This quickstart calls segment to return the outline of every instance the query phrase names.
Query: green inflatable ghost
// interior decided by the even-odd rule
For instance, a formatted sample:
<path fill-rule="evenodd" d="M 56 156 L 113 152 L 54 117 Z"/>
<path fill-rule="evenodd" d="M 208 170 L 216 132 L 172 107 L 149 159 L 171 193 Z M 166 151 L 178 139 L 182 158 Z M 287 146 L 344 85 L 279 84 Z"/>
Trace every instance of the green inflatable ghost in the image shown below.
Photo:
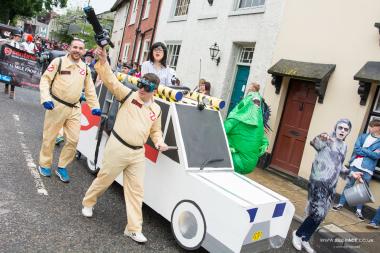
<path fill-rule="evenodd" d="M 257 163 L 260 156 L 264 154 L 269 144 L 264 131 L 264 125 L 267 126 L 266 122 L 269 117 L 270 111 L 269 109 L 258 92 L 250 92 L 229 114 L 224 124 L 233 160 L 235 171 L 241 174 L 246 174 L 252 172 L 256 166 Z M 264 122 L 264 117 L 265 119 L 265 125 Z"/>

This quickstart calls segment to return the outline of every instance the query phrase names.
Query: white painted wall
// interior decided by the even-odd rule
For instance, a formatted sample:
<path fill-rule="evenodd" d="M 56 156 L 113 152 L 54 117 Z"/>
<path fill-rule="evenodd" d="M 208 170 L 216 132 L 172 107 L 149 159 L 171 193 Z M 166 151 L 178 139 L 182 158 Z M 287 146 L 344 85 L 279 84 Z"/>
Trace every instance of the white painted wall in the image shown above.
<path fill-rule="evenodd" d="M 121 4 L 117 10 L 116 9 L 115 16 L 113 30 L 111 36 L 111 41 L 114 43 L 115 47 L 110 49 L 111 66 L 114 67 L 116 66 L 118 57 L 119 56 L 119 52 L 121 48 L 122 39 L 123 37 L 124 28 L 127 18 L 130 2 L 125 2 Z"/>
<path fill-rule="evenodd" d="M 175 0 L 163 0 L 155 41 L 169 42 L 174 41 L 181 41 L 182 45 L 177 67 L 177 74 L 183 84 L 192 88 L 196 86 L 200 77 L 210 81 L 212 86 L 212 96 L 221 97 L 228 102 L 232 90 L 236 72 L 236 65 L 238 53 L 238 44 L 256 43 L 256 48 L 248 82 L 256 81 L 264 85 L 268 77 L 266 73 L 272 61 L 272 55 L 276 38 L 279 31 L 279 23 L 281 18 L 284 1 L 276 0 L 266 0 L 265 8 L 247 10 L 252 13 L 234 11 L 236 0 L 215 0 L 213 6 L 209 6 L 208 1 L 191 1 L 187 17 L 180 20 L 172 17 L 174 10 Z M 221 61 L 218 67 L 210 58 L 209 47 L 215 43 L 219 44 Z M 202 65 L 200 70 L 200 60 Z"/>

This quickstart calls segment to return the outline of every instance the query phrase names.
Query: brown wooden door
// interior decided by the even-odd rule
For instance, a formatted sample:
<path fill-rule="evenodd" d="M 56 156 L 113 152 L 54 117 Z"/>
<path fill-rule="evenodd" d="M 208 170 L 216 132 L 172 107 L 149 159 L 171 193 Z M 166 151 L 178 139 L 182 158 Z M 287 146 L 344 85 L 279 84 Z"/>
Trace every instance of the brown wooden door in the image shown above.
<path fill-rule="evenodd" d="M 274 148 L 271 166 L 290 174 L 297 175 L 299 170 L 307 135 L 313 112 L 317 98 L 313 83 L 305 81 L 290 79 L 288 94 L 286 101 Z"/>

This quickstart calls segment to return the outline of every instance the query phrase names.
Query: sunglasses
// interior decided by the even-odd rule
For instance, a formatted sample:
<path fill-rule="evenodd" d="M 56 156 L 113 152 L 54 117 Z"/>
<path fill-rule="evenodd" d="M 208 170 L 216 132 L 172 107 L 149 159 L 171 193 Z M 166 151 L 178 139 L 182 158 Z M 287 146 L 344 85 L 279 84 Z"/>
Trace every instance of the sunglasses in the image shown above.
<path fill-rule="evenodd" d="M 137 82 L 137 86 L 140 90 L 142 88 L 147 92 L 153 92 L 156 88 L 156 87 L 155 83 L 149 81 L 143 78 L 141 79 Z"/>
<path fill-rule="evenodd" d="M 343 130 L 347 132 L 349 131 L 349 128 L 344 127 L 340 126 L 338 126 L 338 130 Z"/>

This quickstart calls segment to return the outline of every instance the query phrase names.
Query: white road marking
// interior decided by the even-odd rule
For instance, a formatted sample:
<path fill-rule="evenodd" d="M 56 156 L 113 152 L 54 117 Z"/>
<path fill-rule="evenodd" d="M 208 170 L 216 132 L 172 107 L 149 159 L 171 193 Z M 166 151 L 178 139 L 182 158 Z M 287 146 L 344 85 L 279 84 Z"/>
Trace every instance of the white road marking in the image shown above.
<path fill-rule="evenodd" d="M 28 168 L 34 180 L 37 190 L 38 193 L 42 195 L 48 195 L 48 193 L 43 183 L 39 173 L 37 169 L 37 165 L 34 162 L 33 158 L 29 149 L 25 143 L 25 140 L 24 133 L 20 131 L 20 125 L 19 120 L 20 122 L 19 116 L 15 114 L 13 114 L 13 119 L 14 117 L 17 133 L 19 134 L 19 138 L 22 149 Z"/>

